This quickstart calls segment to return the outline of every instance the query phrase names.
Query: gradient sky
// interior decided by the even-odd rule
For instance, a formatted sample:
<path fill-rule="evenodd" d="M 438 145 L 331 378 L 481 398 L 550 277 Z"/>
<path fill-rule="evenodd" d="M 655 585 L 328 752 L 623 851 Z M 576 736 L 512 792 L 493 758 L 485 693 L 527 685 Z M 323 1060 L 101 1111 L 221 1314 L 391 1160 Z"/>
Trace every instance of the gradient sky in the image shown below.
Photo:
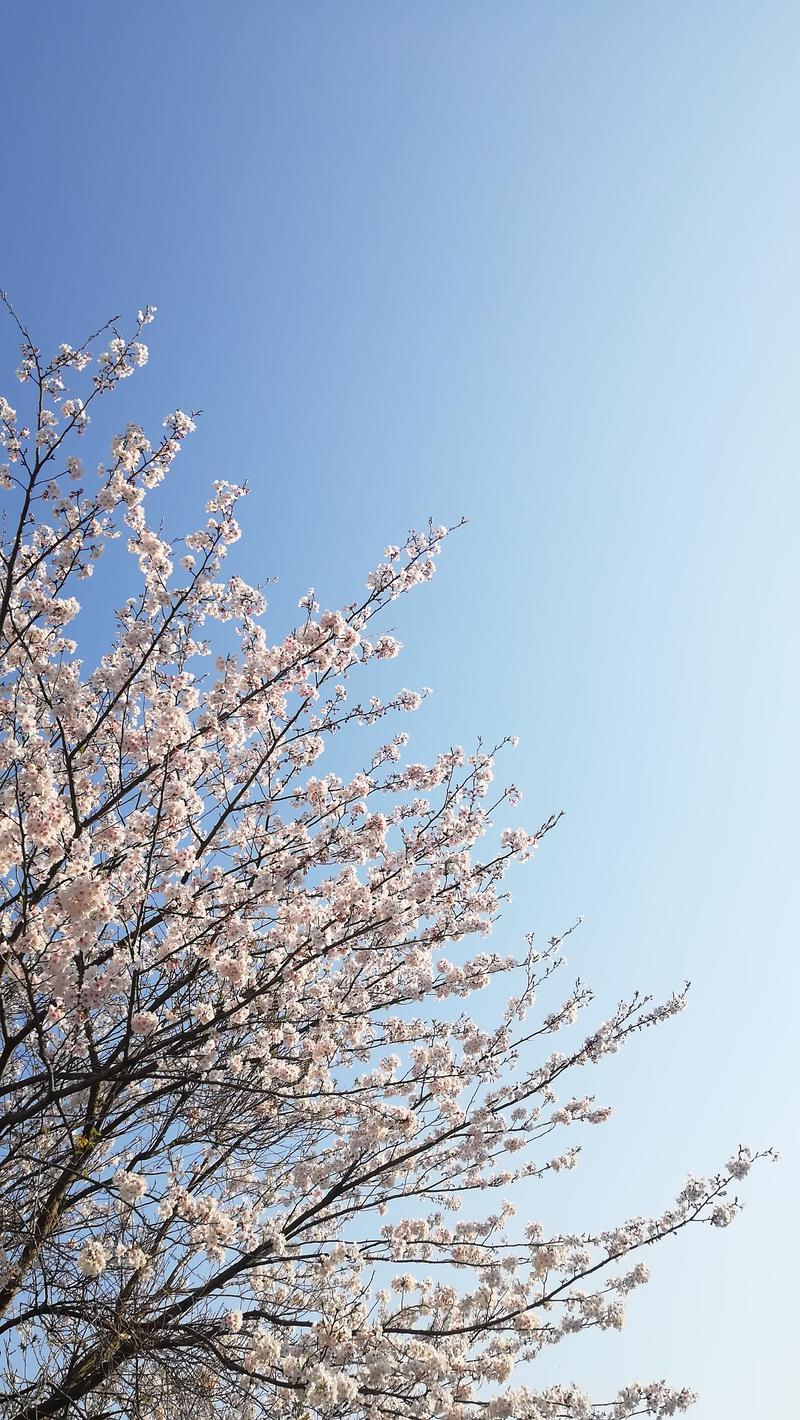
<path fill-rule="evenodd" d="M 662 1376 L 701 1391 L 696 1420 L 787 1420 L 793 1415 L 797 1233 L 790 1202 L 798 1190 L 796 1130 L 797 874 L 797 463 L 800 206 L 800 5 L 732 0 L 337 3 L 46 3 L 4 8 L 2 102 L 5 145 L 0 279 L 45 349 L 149 301 L 160 307 L 147 370 L 121 392 L 116 413 L 153 423 L 174 406 L 203 408 L 203 422 L 163 499 L 167 521 L 182 527 L 212 477 L 248 478 L 253 489 L 235 568 L 254 580 L 276 574 L 270 623 L 281 636 L 310 582 L 330 606 L 355 596 L 384 545 L 427 519 L 471 521 L 447 546 L 435 583 L 397 607 L 398 683 L 436 690 L 410 728 L 414 757 L 516 731 L 522 742 L 507 771 L 523 787 L 529 827 L 561 807 L 567 814 L 530 869 L 522 871 L 496 945 L 512 951 L 527 928 L 545 937 L 585 915 L 569 951 L 570 969 L 593 983 L 604 1013 L 632 986 L 663 992 L 692 978 L 691 1010 L 586 1080 L 617 1109 L 613 1122 L 588 1136 L 581 1170 L 541 1189 L 530 1208 L 561 1226 L 600 1226 L 665 1206 L 688 1172 L 713 1171 L 740 1141 L 782 1149 L 781 1167 L 764 1166 L 746 1183 L 747 1211 L 731 1231 L 685 1234 L 647 1257 L 655 1280 L 631 1301 L 626 1331 L 559 1350 L 551 1373 L 585 1382 L 600 1399 L 626 1379 Z M 12 329 L 0 327 L 4 371 L 16 362 Z"/>

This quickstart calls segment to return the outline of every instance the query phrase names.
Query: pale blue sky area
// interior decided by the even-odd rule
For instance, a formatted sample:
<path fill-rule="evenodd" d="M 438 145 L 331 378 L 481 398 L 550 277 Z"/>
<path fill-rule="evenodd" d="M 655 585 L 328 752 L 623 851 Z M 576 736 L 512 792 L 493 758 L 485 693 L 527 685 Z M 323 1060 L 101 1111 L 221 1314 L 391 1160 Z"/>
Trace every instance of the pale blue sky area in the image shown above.
<path fill-rule="evenodd" d="M 564 1225 L 599 1225 L 665 1205 L 688 1171 L 711 1171 L 741 1140 L 783 1148 L 781 1168 L 765 1167 L 746 1184 L 747 1212 L 731 1232 L 685 1235 L 652 1254 L 653 1286 L 633 1298 L 623 1335 L 590 1339 L 552 1358 L 558 1376 L 585 1381 L 601 1399 L 626 1379 L 664 1375 L 701 1391 L 696 1420 L 790 1420 L 795 1384 L 789 1361 L 798 1259 L 794 1221 L 797 958 L 797 487 L 800 283 L 800 6 L 790 0 L 552 3 L 138 3 L 7 6 L 3 21 L 4 180 L 0 278 L 43 344 L 75 339 L 108 315 L 157 302 L 150 366 L 121 392 L 117 413 L 153 422 L 175 406 L 203 408 L 202 426 L 163 500 L 170 521 L 194 508 L 212 476 L 250 479 L 249 532 L 235 566 L 252 579 L 277 573 L 272 623 L 279 636 L 310 582 L 328 605 L 353 597 L 385 544 L 426 519 L 471 521 L 446 549 L 435 584 L 398 607 L 398 684 L 432 684 L 436 693 L 412 722 L 414 757 L 516 730 L 523 742 L 509 766 L 531 827 L 560 807 L 567 815 L 517 889 L 498 943 L 512 950 L 527 927 L 546 936 L 585 914 L 569 960 L 609 1008 L 632 985 L 663 992 L 691 977 L 691 1010 L 620 1057 L 591 1082 L 618 1110 L 612 1124 L 587 1136 L 583 1169 L 533 1198 L 530 1209 Z M 5 326 L 0 342 L 9 369 L 13 334 Z"/>

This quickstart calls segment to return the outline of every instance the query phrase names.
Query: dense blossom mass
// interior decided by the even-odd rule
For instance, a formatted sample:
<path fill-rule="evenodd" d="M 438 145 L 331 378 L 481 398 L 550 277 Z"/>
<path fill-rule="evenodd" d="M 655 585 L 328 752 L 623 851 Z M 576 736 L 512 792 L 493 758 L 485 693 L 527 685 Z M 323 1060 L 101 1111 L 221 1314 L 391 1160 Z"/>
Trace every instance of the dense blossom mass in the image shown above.
<path fill-rule="evenodd" d="M 581 1031 L 590 994 L 580 983 L 539 1011 L 538 990 L 561 966 L 561 940 L 502 956 L 488 946 L 510 863 L 529 858 L 556 818 L 532 832 L 492 824 L 520 795 L 493 782 L 493 753 L 449 748 L 427 765 L 409 760 L 402 717 L 420 706 L 424 690 L 356 698 L 373 661 L 393 659 L 401 648 L 380 620 L 394 599 L 432 578 L 446 529 L 432 526 L 387 549 L 357 602 L 325 611 L 310 590 L 288 635 L 271 639 L 262 590 L 222 571 L 246 487 L 217 480 L 201 527 L 171 542 L 147 503 L 196 425 L 193 414 L 171 412 L 155 440 L 132 422 L 103 445 L 99 468 L 80 457 L 92 419 L 118 384 L 147 363 L 148 306 L 127 337 L 111 325 L 87 343 L 43 356 L 22 328 L 19 399 L 0 398 L 0 481 L 7 501 L 0 568 L 0 852 L 2 1167 L 0 1306 L 2 1414 L 10 1419 L 353 1416 L 371 1420 L 565 1420 L 679 1413 L 693 1398 L 660 1382 L 629 1385 L 598 1404 L 576 1386 L 536 1386 L 536 1358 L 563 1338 L 587 1328 L 620 1328 L 626 1295 L 646 1280 L 643 1248 L 694 1221 L 726 1225 L 738 1207 L 732 1191 L 755 1157 L 741 1148 L 716 1178 L 690 1178 L 664 1213 L 619 1221 L 597 1234 L 552 1235 L 531 1218 L 537 1178 L 574 1166 L 577 1152 L 558 1133 L 609 1116 L 575 1078 L 640 1030 L 681 1010 L 684 992 L 659 1005 L 637 994 Z M 94 665 L 83 664 L 70 629 L 80 609 L 73 588 L 93 575 L 108 543 L 123 536 L 134 560 L 133 595 L 117 610 L 114 643 Z M 324 765 L 327 742 L 346 731 L 366 747 L 359 768 L 341 776 Z M 489 1027 L 486 1005 L 469 1015 L 468 998 L 490 986 L 504 1005 Z M 216 622 L 226 651 L 215 658 L 209 637 Z"/>

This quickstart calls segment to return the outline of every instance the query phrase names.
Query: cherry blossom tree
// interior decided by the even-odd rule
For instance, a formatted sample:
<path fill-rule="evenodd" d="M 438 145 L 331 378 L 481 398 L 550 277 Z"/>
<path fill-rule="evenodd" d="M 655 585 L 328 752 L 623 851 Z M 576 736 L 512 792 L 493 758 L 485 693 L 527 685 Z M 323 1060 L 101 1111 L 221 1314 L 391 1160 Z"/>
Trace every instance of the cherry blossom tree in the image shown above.
<path fill-rule="evenodd" d="M 131 422 L 102 447 L 100 468 L 85 469 L 79 452 L 96 409 L 149 358 L 141 335 L 155 314 L 148 306 L 125 336 L 113 322 L 85 343 L 43 356 L 19 321 L 23 415 L 0 397 L 0 478 L 6 502 L 0 572 L 0 812 L 2 1105 L 0 1307 L 2 1413 L 10 1419 L 359 1416 L 369 1420 L 566 1420 L 674 1415 L 693 1398 L 660 1382 L 631 1384 L 598 1404 L 576 1386 L 535 1386 L 536 1358 L 566 1336 L 591 1328 L 619 1328 L 626 1294 L 645 1281 L 644 1248 L 694 1223 L 726 1226 L 738 1208 L 734 1189 L 757 1155 L 742 1147 L 712 1179 L 690 1178 L 663 1213 L 611 1222 L 606 1232 L 551 1235 L 527 1213 L 538 1179 L 576 1163 L 560 1131 L 603 1122 L 610 1113 L 572 1079 L 684 1005 L 685 991 L 660 1004 L 638 993 L 581 1031 L 591 993 L 580 983 L 538 1006 L 562 966 L 562 938 L 502 956 L 473 940 L 488 937 L 504 901 L 507 868 L 530 857 L 557 818 L 532 831 L 492 825 L 520 796 L 493 783 L 493 753 L 449 748 L 429 764 L 410 762 L 398 720 L 421 704 L 417 691 L 365 698 L 359 683 L 401 648 L 381 625 L 393 600 L 431 579 L 447 529 L 433 525 L 386 549 L 360 597 L 340 610 L 322 610 L 310 590 L 288 635 L 269 639 L 262 590 L 222 571 L 247 487 L 216 481 L 202 526 L 173 543 L 148 518 L 148 499 L 195 428 L 194 415 L 173 411 L 155 440 Z M 80 608 L 73 587 L 90 578 L 109 542 L 123 536 L 134 562 L 130 598 L 117 610 L 114 642 L 93 667 L 83 664 L 69 628 Z M 366 748 L 360 770 L 341 777 L 320 765 L 327 743 L 347 729 Z M 500 1007 L 490 1027 L 467 1014 L 467 998 L 488 988 Z M 228 650 L 214 658 L 210 636 L 216 622 Z"/>

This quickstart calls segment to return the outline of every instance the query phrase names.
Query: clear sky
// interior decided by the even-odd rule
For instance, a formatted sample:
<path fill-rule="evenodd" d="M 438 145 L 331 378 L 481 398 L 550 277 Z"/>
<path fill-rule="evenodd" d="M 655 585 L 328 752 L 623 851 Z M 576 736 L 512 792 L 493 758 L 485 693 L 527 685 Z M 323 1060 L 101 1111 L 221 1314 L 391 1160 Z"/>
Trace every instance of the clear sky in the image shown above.
<path fill-rule="evenodd" d="M 691 1010 L 599 1072 L 592 1083 L 617 1108 L 614 1122 L 587 1137 L 583 1167 L 530 1205 L 562 1225 L 603 1224 L 665 1205 L 688 1171 L 712 1171 L 740 1141 L 783 1149 L 780 1168 L 764 1167 L 745 1185 L 749 1208 L 731 1232 L 685 1235 L 652 1254 L 653 1285 L 632 1299 L 626 1331 L 563 1351 L 555 1369 L 603 1394 L 630 1378 L 664 1375 L 701 1391 L 696 1420 L 789 1420 L 794 1408 L 797 1150 L 797 710 L 800 8 L 794 0 L 588 0 L 222 3 L 44 4 L 3 9 L 3 190 L 0 278 L 42 344 L 76 339 L 108 315 L 158 303 L 150 364 L 119 400 L 125 416 L 155 421 L 175 406 L 203 408 L 203 423 L 164 497 L 168 521 L 195 507 L 211 477 L 249 478 L 253 491 L 236 567 L 248 578 L 280 577 L 271 599 L 276 637 L 310 582 L 329 605 L 354 596 L 383 546 L 428 518 L 471 521 L 448 546 L 434 584 L 398 608 L 398 684 L 432 684 L 436 693 L 412 722 L 414 756 L 517 731 L 522 743 L 510 765 L 531 827 L 560 807 L 567 816 L 516 886 L 515 903 L 496 941 L 511 950 L 528 927 L 546 936 L 585 915 L 569 963 L 595 986 L 604 1011 L 632 985 L 663 992 L 692 978 Z M 10 328 L 0 330 L 4 370 L 15 359 Z"/>

